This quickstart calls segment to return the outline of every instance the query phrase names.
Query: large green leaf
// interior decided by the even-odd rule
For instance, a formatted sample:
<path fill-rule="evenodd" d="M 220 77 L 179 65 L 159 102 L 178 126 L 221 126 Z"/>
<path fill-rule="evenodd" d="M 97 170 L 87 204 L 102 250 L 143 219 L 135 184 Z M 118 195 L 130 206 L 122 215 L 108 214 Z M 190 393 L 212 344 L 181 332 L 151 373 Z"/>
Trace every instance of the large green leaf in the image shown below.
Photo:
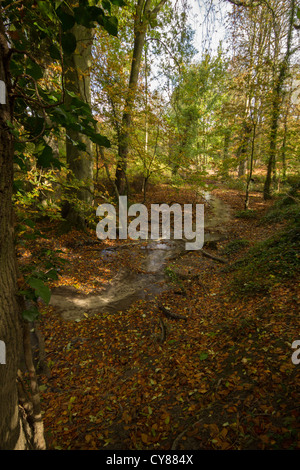
<path fill-rule="evenodd" d="M 59 49 L 53 44 L 52 44 L 49 49 L 49 51 L 51 58 L 55 60 L 59 60 L 61 58 Z"/>
<path fill-rule="evenodd" d="M 118 34 L 118 19 L 114 16 L 104 16 L 104 17 L 97 19 L 98 23 L 111 35 L 113 36 L 117 36 Z"/>
<path fill-rule="evenodd" d="M 33 278 L 28 278 L 27 282 L 35 291 L 37 297 L 41 297 L 47 305 L 49 303 L 51 295 L 51 292 L 49 288 L 41 279 Z"/>
<path fill-rule="evenodd" d="M 65 54 L 70 55 L 74 53 L 76 49 L 77 43 L 76 39 L 73 33 L 69 32 L 67 32 L 62 35 L 61 43 L 62 41 L 62 47 Z"/>
<path fill-rule="evenodd" d="M 61 22 L 63 32 L 65 32 L 69 30 L 74 26 L 76 21 L 75 20 L 74 16 L 71 15 L 61 10 L 59 10 L 58 13 L 59 18 Z"/>
<path fill-rule="evenodd" d="M 94 27 L 93 26 L 93 22 L 96 19 L 92 16 L 91 12 L 91 8 L 94 9 L 95 7 L 88 8 L 86 7 L 80 6 L 76 8 L 74 8 L 74 14 L 76 22 L 77 23 L 88 28 Z"/>
<path fill-rule="evenodd" d="M 36 80 L 41 79 L 43 76 L 43 71 L 41 67 L 30 59 L 26 69 L 26 74 L 30 75 L 32 77 Z"/>

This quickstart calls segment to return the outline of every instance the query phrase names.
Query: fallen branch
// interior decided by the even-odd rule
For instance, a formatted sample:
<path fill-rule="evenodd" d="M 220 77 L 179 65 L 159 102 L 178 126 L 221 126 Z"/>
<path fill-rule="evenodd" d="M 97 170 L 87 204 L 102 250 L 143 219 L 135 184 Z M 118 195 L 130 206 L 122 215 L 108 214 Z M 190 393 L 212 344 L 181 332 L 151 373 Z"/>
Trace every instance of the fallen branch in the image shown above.
<path fill-rule="evenodd" d="M 223 258 L 221 258 L 217 256 L 211 254 L 207 252 L 202 249 L 201 252 L 203 255 L 204 256 L 212 259 L 221 263 L 227 264 L 225 263 L 229 262 Z"/>
<path fill-rule="evenodd" d="M 179 320 L 180 319 L 187 321 L 187 318 L 184 316 L 173 313 L 168 309 L 161 305 L 158 305 L 158 307 L 161 311 L 167 318 Z"/>

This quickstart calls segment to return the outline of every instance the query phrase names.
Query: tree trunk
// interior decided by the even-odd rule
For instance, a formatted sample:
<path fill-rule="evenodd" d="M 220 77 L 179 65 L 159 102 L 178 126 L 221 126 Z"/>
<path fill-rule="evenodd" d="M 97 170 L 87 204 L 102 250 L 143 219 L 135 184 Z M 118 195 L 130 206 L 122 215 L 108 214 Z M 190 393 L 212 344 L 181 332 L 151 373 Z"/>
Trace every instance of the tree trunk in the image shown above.
<path fill-rule="evenodd" d="M 83 101 L 91 106 L 90 74 L 89 70 L 91 65 L 93 34 L 93 30 L 77 24 L 71 30 L 77 41 L 77 47 L 74 53 L 64 58 L 64 64 L 66 69 L 65 78 L 65 85 L 67 90 L 74 93 Z M 84 202 L 89 205 L 92 205 L 94 188 L 93 183 L 93 161 L 92 143 L 89 138 L 73 130 L 68 130 L 66 140 L 66 151 L 67 161 L 69 168 L 72 172 L 76 183 L 80 185 L 80 189 L 75 190 L 75 194 L 79 200 Z M 68 229 L 74 226 L 80 229 L 85 228 L 85 219 L 84 214 L 77 210 L 73 204 L 68 200 L 64 207 L 64 216 L 67 220 Z M 79 149 L 73 142 L 81 141 L 86 147 L 85 151 Z M 66 105 L 70 105 L 72 99 L 67 93 L 66 98 Z M 74 196 L 74 190 L 71 195 Z"/>
<path fill-rule="evenodd" d="M 132 120 L 132 114 L 135 94 L 140 68 L 147 27 L 149 25 L 145 24 L 141 27 L 141 29 L 135 32 L 134 46 L 131 69 L 127 98 L 125 104 L 125 111 L 122 120 L 122 125 L 119 138 L 118 153 L 118 160 L 116 172 L 116 183 L 119 194 L 123 195 L 126 191 L 126 180 L 125 176 L 127 167 L 127 161 L 129 150 L 129 146 L 130 128 Z"/>
<path fill-rule="evenodd" d="M 129 150 L 130 126 L 131 128 L 133 110 L 138 80 L 141 64 L 143 50 L 149 23 L 150 21 L 155 19 L 167 0 L 161 0 L 154 9 L 150 11 L 152 0 L 137 0 L 134 27 L 134 44 L 130 75 L 126 99 L 125 98 L 124 113 L 122 119 L 122 124 L 119 136 L 118 149 L 118 158 L 116 172 L 116 184 L 119 194 L 122 195 L 128 192 L 126 174 Z"/>
<path fill-rule="evenodd" d="M 246 211 L 249 207 L 249 200 L 250 186 L 252 179 L 253 168 L 254 156 L 255 145 L 256 131 L 256 122 L 253 122 L 253 132 L 251 144 L 251 148 L 250 165 L 246 188 L 245 199 L 244 208 Z"/>
<path fill-rule="evenodd" d="M 280 114 L 283 95 L 283 89 L 289 66 L 289 62 L 292 52 L 291 48 L 295 11 L 295 0 L 291 0 L 290 20 L 288 33 L 287 36 L 287 49 L 284 58 L 280 65 L 278 76 L 275 81 L 275 85 L 273 91 L 272 109 L 269 154 L 266 178 L 264 188 L 264 199 L 266 200 L 271 198 L 271 190 L 272 174 L 275 170 L 276 158 L 277 138 Z"/>
<path fill-rule="evenodd" d="M 248 149 L 248 146 L 250 138 L 251 128 L 249 124 L 245 122 L 243 124 L 242 140 L 237 152 L 237 157 L 240 161 L 239 160 L 238 173 L 238 177 L 244 176 L 244 175 L 246 171 L 247 158 L 246 157 Z"/>
<path fill-rule="evenodd" d="M 0 388 L 1 392 L 0 409 L 0 450 L 45 449 L 42 421 L 40 415 L 38 425 L 39 435 L 37 440 L 34 432 L 36 427 L 32 413 L 26 406 L 21 406 L 19 392 L 20 383 L 17 381 L 21 360 L 24 355 L 23 350 L 23 324 L 21 316 L 22 304 L 18 295 L 18 288 L 17 279 L 18 275 L 16 254 L 14 243 L 14 225 L 12 200 L 13 174 L 14 140 L 6 123 L 13 122 L 13 103 L 6 92 L 5 103 L 0 105 L 0 243 L 0 340 L 5 344 L 5 364 L 0 364 Z M 11 88 L 11 78 L 9 72 L 9 63 L 10 51 L 5 36 L 2 20 L 0 18 L 0 81 L 4 82 L 9 92 Z M 36 389 L 35 403 L 39 405 L 38 389 Z M 30 424 L 28 418 L 32 420 Z"/>

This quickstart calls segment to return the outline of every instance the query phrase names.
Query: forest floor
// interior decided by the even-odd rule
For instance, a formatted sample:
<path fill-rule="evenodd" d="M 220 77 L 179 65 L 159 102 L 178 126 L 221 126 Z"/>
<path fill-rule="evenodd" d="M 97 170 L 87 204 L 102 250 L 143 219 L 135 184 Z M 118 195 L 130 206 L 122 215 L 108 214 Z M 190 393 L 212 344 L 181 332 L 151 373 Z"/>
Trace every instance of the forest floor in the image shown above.
<path fill-rule="evenodd" d="M 299 339 L 299 278 L 275 283 L 267 294 L 237 295 L 232 283 L 234 271 L 229 268 L 258 241 L 266 239 L 282 227 L 283 223 L 259 224 L 260 220 L 272 203 L 263 201 L 261 193 L 251 193 L 250 208 L 255 210 L 256 218 L 239 218 L 234 215 L 243 208 L 243 193 L 220 186 L 211 193 L 230 207 L 231 215 L 218 229 L 223 236 L 216 242 L 203 248 L 215 257 L 225 258 L 226 263 L 204 256 L 201 251 L 193 251 L 166 261 L 163 270 L 165 277 L 158 279 L 162 289 L 152 290 L 151 295 L 133 299 L 124 311 L 86 310 L 77 318 L 65 318 L 56 305 L 41 306 L 42 316 L 39 327 L 45 339 L 45 359 L 50 372 L 39 376 L 43 415 L 48 449 L 166 450 L 229 449 L 300 449 L 300 419 L 299 388 L 300 366 L 292 363 L 292 341 Z M 90 240 L 97 240 L 95 233 L 82 234 L 75 232 L 57 237 L 54 228 L 41 243 L 43 247 L 62 250 L 62 255 L 68 262 L 61 270 L 59 280 L 53 282 L 53 289 L 73 289 L 76 295 L 100 294 L 123 268 L 135 274 L 144 272 L 143 250 L 134 246 L 119 250 L 115 247 L 131 241 L 106 241 L 95 245 Z M 195 203 L 194 192 L 188 189 L 177 192 L 166 185 L 151 189 L 151 203 Z M 247 240 L 236 250 L 226 251 L 229 241 Z M 30 256 L 39 256 L 36 241 L 34 248 Z M 205 207 L 209 215 L 209 202 Z"/>

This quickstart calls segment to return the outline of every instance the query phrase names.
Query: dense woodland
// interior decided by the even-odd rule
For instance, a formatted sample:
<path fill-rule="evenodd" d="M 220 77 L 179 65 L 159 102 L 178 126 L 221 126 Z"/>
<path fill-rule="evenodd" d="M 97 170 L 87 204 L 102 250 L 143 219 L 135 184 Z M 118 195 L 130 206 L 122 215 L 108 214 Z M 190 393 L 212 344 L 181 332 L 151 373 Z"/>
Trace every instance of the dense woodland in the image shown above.
<path fill-rule="evenodd" d="M 295 0 L 0 0 L 0 448 L 4 450 L 190 450 L 300 449 L 299 375 L 300 371 L 299 300 L 300 242 L 300 65 L 300 3 Z M 127 196 L 128 206 L 140 202 L 150 210 L 151 204 L 205 204 L 205 238 L 202 250 L 186 251 L 182 240 L 98 239 L 96 233 L 98 205 L 108 203 L 118 209 L 120 196 Z"/>

